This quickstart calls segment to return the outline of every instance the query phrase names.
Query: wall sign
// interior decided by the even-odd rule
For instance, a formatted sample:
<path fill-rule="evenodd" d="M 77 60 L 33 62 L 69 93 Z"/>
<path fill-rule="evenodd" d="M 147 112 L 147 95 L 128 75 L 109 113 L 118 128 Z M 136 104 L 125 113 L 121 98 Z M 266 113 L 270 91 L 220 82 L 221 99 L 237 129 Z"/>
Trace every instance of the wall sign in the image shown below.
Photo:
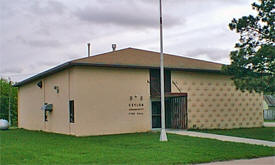
<path fill-rule="evenodd" d="M 130 96 L 129 98 L 129 102 L 128 107 L 129 107 L 128 111 L 129 109 L 128 115 L 134 116 L 134 115 L 138 116 L 143 115 L 144 111 L 144 103 L 143 96 L 139 96 L 135 95 L 136 96 Z"/>

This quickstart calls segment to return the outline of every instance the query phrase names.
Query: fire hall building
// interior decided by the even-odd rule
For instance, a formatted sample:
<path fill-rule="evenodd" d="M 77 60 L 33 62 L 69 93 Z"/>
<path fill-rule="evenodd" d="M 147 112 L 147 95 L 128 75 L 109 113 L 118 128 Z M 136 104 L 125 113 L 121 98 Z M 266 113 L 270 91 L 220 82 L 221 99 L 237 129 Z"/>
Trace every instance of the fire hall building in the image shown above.
<path fill-rule="evenodd" d="M 18 127 L 32 130 L 39 130 L 79 136 L 144 132 L 161 127 L 160 98 L 160 75 L 159 71 L 160 59 L 160 53 L 132 48 L 127 48 L 119 50 L 70 61 L 41 73 L 15 84 L 18 88 Z M 248 127 L 261 127 L 263 123 L 262 95 L 257 93 L 242 92 L 235 89 L 233 82 L 228 75 L 224 75 L 221 71 L 222 64 L 167 54 L 164 54 L 165 79 L 166 127 L 174 129 L 224 129 Z"/>

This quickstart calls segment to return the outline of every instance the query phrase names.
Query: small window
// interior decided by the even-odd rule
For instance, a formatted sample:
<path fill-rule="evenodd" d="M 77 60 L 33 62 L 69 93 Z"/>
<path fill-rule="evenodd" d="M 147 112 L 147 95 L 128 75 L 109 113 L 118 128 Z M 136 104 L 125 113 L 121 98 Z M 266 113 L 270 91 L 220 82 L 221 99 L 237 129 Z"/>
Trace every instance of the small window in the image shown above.
<path fill-rule="evenodd" d="M 70 100 L 69 103 L 69 117 L 70 123 L 74 123 L 74 100 Z"/>

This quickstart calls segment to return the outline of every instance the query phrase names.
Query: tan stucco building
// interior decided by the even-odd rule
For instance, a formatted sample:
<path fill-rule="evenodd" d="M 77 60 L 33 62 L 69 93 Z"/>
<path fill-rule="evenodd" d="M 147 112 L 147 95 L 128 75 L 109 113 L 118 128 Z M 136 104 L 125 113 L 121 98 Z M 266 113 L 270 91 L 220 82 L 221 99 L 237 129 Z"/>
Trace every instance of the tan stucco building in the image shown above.
<path fill-rule="evenodd" d="M 160 89 L 159 76 L 159 53 L 130 48 L 120 50 L 97 55 L 68 62 L 34 76 L 16 84 L 19 88 L 18 97 L 18 126 L 25 129 L 46 131 L 80 136 L 139 132 L 149 131 L 160 126 L 160 100 L 159 93 Z M 166 118 L 166 124 L 167 128 L 188 129 L 210 129 L 219 128 L 224 129 L 246 127 L 259 127 L 263 125 L 262 94 L 237 91 L 229 76 L 221 74 L 221 64 L 166 54 L 164 55 L 165 65 Z M 42 110 L 44 104 L 52 105 L 52 110 Z"/>

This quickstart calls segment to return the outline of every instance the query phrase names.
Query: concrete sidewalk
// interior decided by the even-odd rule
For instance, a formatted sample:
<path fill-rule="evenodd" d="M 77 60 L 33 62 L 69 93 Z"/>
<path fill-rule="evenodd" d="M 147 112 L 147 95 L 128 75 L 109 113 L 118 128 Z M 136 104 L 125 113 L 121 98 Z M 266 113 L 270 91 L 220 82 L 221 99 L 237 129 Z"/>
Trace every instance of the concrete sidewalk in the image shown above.
<path fill-rule="evenodd" d="M 267 157 L 251 159 L 232 160 L 232 161 L 215 162 L 200 164 L 201 165 L 275 165 L 275 158 L 274 156 L 272 157 Z"/>
<path fill-rule="evenodd" d="M 261 145 L 272 147 L 275 147 L 275 142 L 269 141 L 259 140 L 247 138 L 236 137 L 230 136 L 221 135 L 206 133 L 192 131 L 180 130 L 167 129 L 167 133 L 171 133 L 181 135 L 185 135 L 189 136 L 198 137 L 206 138 L 215 139 L 223 141 L 227 141 L 236 142 L 252 144 Z"/>
<path fill-rule="evenodd" d="M 275 127 L 275 122 L 264 122 L 264 127 Z"/>

